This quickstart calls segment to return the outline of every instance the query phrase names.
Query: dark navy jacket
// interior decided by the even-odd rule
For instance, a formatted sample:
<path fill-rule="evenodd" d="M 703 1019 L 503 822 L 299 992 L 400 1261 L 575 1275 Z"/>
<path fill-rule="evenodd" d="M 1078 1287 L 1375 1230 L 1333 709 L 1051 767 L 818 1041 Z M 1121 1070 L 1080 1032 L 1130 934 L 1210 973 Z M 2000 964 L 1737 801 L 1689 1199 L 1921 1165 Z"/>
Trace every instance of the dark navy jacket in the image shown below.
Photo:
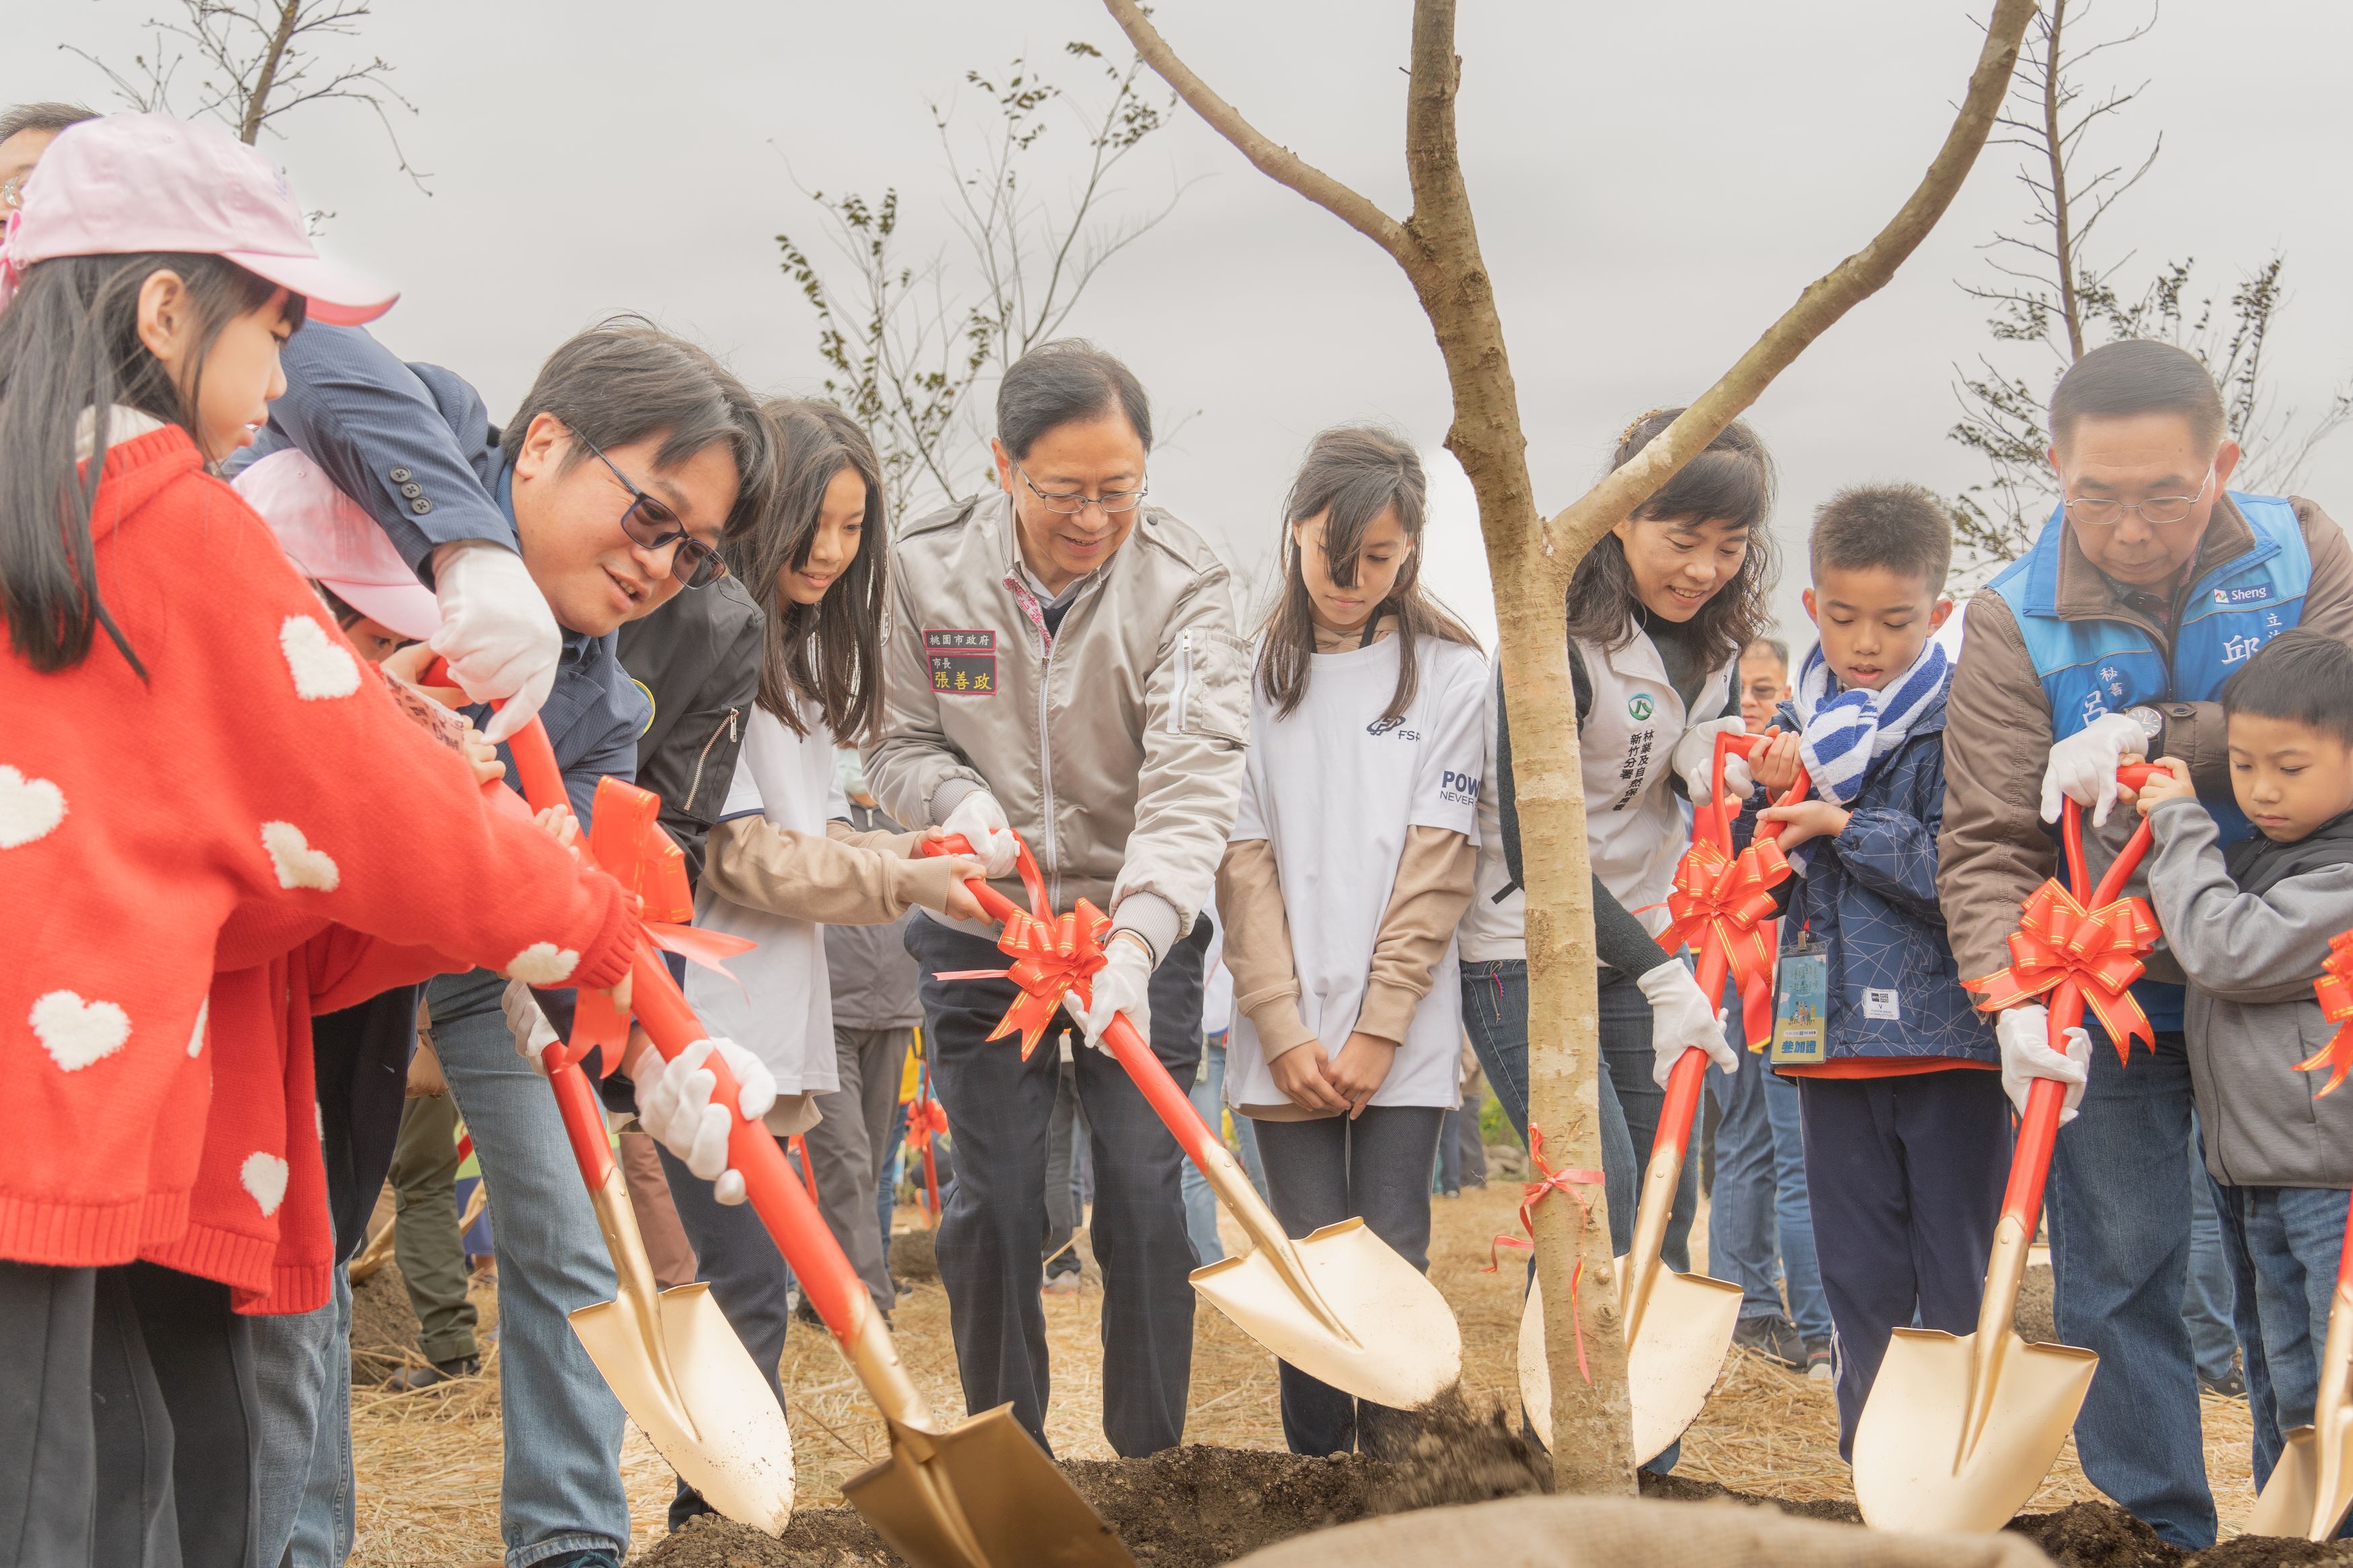
<path fill-rule="evenodd" d="M 1808 840 L 1809 874 L 1782 883 L 1781 952 L 1795 952 L 1802 941 L 1824 953 L 1827 964 L 1825 1058 L 1948 1057 L 1994 1064 L 2000 1058 L 1991 1023 L 1974 1008 L 1975 994 L 1963 990 L 1936 898 L 1937 844 L 1946 792 L 1943 756 L 1944 697 L 1940 694 L 1894 751 L 1870 764 L 1841 835 Z M 1775 721 L 1787 732 L 1801 729 L 1793 703 L 1783 703 Z M 1744 826 L 1752 826 L 1761 793 L 1744 813 Z"/>
<path fill-rule="evenodd" d="M 512 511 L 512 470 L 480 395 L 463 379 L 438 366 L 404 363 L 361 329 L 307 323 L 289 342 L 281 356 L 289 385 L 253 449 L 254 458 L 290 446 L 300 449 L 373 516 L 423 581 L 430 582 L 429 556 L 438 544 L 476 538 L 519 549 Z M 652 718 L 650 700 L 622 668 L 614 634 L 596 638 L 566 631 L 557 680 L 541 712 L 577 814 L 586 825 L 596 782 L 603 773 L 634 780 L 638 739 Z M 518 784 L 511 755 L 507 780 Z M 487 722 L 487 710 L 476 710 L 476 721 Z"/>

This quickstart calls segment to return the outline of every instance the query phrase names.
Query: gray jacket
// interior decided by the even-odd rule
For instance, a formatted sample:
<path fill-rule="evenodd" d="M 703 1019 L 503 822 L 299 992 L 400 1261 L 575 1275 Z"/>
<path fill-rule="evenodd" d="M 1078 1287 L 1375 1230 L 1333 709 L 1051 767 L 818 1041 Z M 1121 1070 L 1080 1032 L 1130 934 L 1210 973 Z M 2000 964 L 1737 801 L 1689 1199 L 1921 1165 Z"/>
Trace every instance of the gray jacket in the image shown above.
<path fill-rule="evenodd" d="M 1204 540 L 1168 512 L 1147 505 L 1121 549 L 1080 582 L 1050 637 L 1019 563 L 1011 500 L 1001 492 L 911 522 L 893 543 L 892 621 L 882 656 L 885 701 L 880 737 L 863 750 L 870 784 L 885 810 L 913 828 L 937 824 L 974 788 L 988 789 L 1037 858 L 1058 910 L 1083 897 L 1144 935 L 1164 957 L 1208 901 L 1237 810 L 1250 715 L 1250 655 L 1240 635 L 1229 569 Z M 1017 879 L 998 887 L 1023 902 Z"/>
<path fill-rule="evenodd" d="M 885 924 L 827 926 L 825 942 L 834 1025 L 839 1028 L 871 1029 L 911 1028 L 923 1022 L 918 994 L 921 970 L 904 945 L 904 930 L 913 911 Z M 859 833 L 900 833 L 902 826 L 879 809 L 849 804 L 849 824 Z"/>
<path fill-rule="evenodd" d="M 2185 1016 L 2189 1058 L 2209 1171 L 2225 1185 L 2353 1188 L 2353 1089 L 2318 1099 L 2327 1073 L 2299 1072 L 2294 1065 L 2319 1052 L 2334 1034 L 2312 992 L 2334 935 L 2353 926 L 2353 840 L 2344 845 L 2347 859 L 2278 879 L 2246 879 L 2261 891 L 2243 891 L 2226 862 L 2211 816 L 2193 798 L 2161 802 L 2150 815 L 2158 850 L 2148 871 L 2151 900 L 2168 942 L 2190 982 Z"/>

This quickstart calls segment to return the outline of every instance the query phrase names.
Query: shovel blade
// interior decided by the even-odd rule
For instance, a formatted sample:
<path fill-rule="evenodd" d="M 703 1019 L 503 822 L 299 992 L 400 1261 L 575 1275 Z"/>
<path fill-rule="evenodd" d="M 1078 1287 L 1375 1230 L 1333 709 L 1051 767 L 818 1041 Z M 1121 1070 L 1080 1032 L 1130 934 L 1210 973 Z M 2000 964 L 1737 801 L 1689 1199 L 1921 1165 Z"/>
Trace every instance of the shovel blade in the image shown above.
<path fill-rule="evenodd" d="M 1425 1405 L 1460 1379 L 1461 1333 L 1452 1312 L 1435 1285 L 1356 1218 L 1324 1227 L 1293 1244 L 1313 1286 L 1347 1334 L 1335 1334 L 1291 1286 L 1262 1248 L 1198 1269 L 1189 1277 L 1195 1289 L 1245 1331 L 1289 1364 L 1352 1395 L 1401 1410 Z"/>
<path fill-rule="evenodd" d="M 661 1336 L 692 1431 L 681 1422 L 649 1360 L 629 1305 L 619 1301 L 592 1305 L 569 1314 L 577 1336 L 620 1403 L 666 1461 L 721 1514 L 774 1535 L 781 1535 L 791 1517 L 794 1473 L 790 1434 L 775 1396 L 704 1285 L 698 1283 L 660 1292 Z"/>
<path fill-rule="evenodd" d="M 1736 1327 L 1743 1293 L 1739 1287 L 1704 1276 L 1676 1273 L 1653 1261 L 1659 1276 L 1653 1281 L 1640 1333 L 1628 1350 L 1628 1379 L 1633 1448 L 1638 1465 L 1657 1456 L 1679 1438 L 1699 1414 L 1719 1374 Z M 1519 1338 L 1519 1374 L 1523 1400 L 1532 1424 L 1547 1447 L 1551 1447 L 1551 1385 L 1545 1345 L 1545 1324 L 1541 1289 L 1528 1291 Z M 1625 1279 L 1626 1260 L 1620 1259 L 1620 1276 Z"/>
<path fill-rule="evenodd" d="M 1122 1542 L 1005 1406 L 970 1419 L 949 1433 L 919 1432 L 892 1424 L 892 1458 L 844 1484 L 843 1495 L 911 1568 L 1134 1568 L 1134 1561 Z"/>
<path fill-rule="evenodd" d="M 1863 1519 L 1873 1528 L 1918 1532 L 1990 1532 L 2000 1530 L 2033 1495 L 2060 1453 L 2099 1363 L 2095 1352 L 2073 1347 L 2026 1343 L 2013 1332 L 2001 1332 L 1975 1374 L 1994 1380 L 1983 1426 L 1963 1452 L 1978 1337 L 1902 1328 L 1895 1330 L 1853 1436 L 1853 1483 Z"/>
<path fill-rule="evenodd" d="M 2303 1536 L 2317 1542 L 2333 1538 L 2353 1500 L 2353 1411 L 2339 1415 L 2340 1439 L 2332 1454 L 2334 1476 L 2324 1474 L 2324 1446 L 2315 1426 L 2299 1427 L 2284 1434 L 2283 1453 L 2257 1499 L 2246 1528 L 2249 1534 L 2283 1537 Z"/>

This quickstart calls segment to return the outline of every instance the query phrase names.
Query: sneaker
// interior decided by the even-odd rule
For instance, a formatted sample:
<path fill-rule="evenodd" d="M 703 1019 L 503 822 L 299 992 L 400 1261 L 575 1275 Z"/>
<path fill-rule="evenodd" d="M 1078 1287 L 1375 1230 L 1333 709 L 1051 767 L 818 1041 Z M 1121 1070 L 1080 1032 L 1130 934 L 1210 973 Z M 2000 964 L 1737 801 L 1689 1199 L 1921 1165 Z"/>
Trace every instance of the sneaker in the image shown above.
<path fill-rule="evenodd" d="M 803 1294 L 793 1308 L 793 1316 L 803 1322 L 820 1328 L 825 1327 L 823 1321 L 808 1298 Z"/>
<path fill-rule="evenodd" d="M 2198 1374 L 2200 1384 L 2204 1391 L 2222 1397 L 2244 1399 L 2249 1395 L 2243 1374 L 2234 1363 L 2221 1379 L 2210 1378 L 2201 1372 Z"/>
<path fill-rule="evenodd" d="M 390 1391 L 399 1393 L 414 1392 L 476 1374 L 480 1369 L 480 1356 L 470 1356 L 450 1361 L 405 1368 L 387 1379 L 384 1386 Z"/>
<path fill-rule="evenodd" d="M 907 1282 L 893 1277 L 891 1281 L 896 1300 L 903 1300 L 914 1294 L 914 1287 Z"/>
<path fill-rule="evenodd" d="M 1829 1383 L 1834 1381 L 1835 1375 L 1834 1357 L 1831 1344 L 1828 1340 L 1811 1340 L 1805 1342 L 1806 1369 L 1809 1379 L 1815 1382 Z"/>
<path fill-rule="evenodd" d="M 1734 1336 L 1735 1344 L 1753 1351 L 1792 1370 L 1805 1371 L 1808 1365 L 1806 1348 L 1793 1326 L 1783 1317 L 1775 1314 L 1767 1316 L 1744 1317 L 1737 1321 Z"/>
<path fill-rule="evenodd" d="M 1082 1287 L 1080 1273 L 1074 1271 L 1051 1276 L 1043 1282 L 1041 1289 L 1043 1294 L 1059 1296 L 1078 1294 Z"/>

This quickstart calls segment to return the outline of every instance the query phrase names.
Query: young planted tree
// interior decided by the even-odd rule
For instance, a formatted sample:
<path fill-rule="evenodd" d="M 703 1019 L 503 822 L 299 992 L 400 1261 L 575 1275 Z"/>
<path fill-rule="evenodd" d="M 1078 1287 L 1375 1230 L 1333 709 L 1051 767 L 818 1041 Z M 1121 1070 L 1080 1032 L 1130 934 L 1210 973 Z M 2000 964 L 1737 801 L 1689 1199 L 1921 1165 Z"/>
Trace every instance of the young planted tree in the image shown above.
<path fill-rule="evenodd" d="M 1465 468 L 1476 493 L 1496 604 L 1504 691 L 1511 713 L 1527 907 L 1532 1120 L 1543 1129 L 1551 1164 L 1599 1169 L 1597 975 L 1584 802 L 1566 640 L 1565 586 L 1577 562 L 1738 416 L 1809 343 L 1888 280 L 1943 214 L 1983 146 L 2000 106 L 2034 0 L 1996 0 L 1983 47 L 1949 132 L 1915 190 L 1879 234 L 1813 284 L 1660 438 L 1563 511 L 1546 519 L 1535 506 L 1507 347 L 1461 165 L 1454 107 L 1462 70 L 1454 48 L 1455 0 L 1415 0 L 1405 153 L 1415 207 L 1401 220 L 1268 138 L 1186 66 L 1134 0 L 1104 0 L 1141 55 L 1198 114 L 1265 174 L 1329 211 L 1378 246 L 1405 271 L 1425 311 L 1450 376 L 1454 416 L 1445 444 Z M 1537 1258 L 1546 1302 L 1556 1481 L 1567 1491 L 1630 1493 L 1634 1489 L 1621 1328 L 1602 1194 L 1594 1186 L 1536 1206 Z"/>
<path fill-rule="evenodd" d="M 2101 342 L 2131 338 L 2161 338 L 2196 353 L 2223 389 L 2228 434 L 2248 451 L 2240 481 L 2251 489 L 2279 493 L 2292 489 L 2317 448 L 2353 418 L 2353 388 L 2337 389 L 2325 407 L 2311 415 L 2278 405 L 2264 357 L 2282 306 L 2284 258 L 2276 252 L 2222 297 L 2193 290 L 2194 260 L 2168 261 L 2133 295 L 2118 279 L 2128 255 L 2104 256 L 2092 239 L 2108 213 L 2153 167 L 2162 145 L 2159 137 L 2130 168 L 2093 151 L 2094 132 L 2136 100 L 2142 88 L 2090 92 L 2084 68 L 2094 57 L 2140 40 L 2157 25 L 2157 9 L 2121 32 L 2090 32 L 2094 0 L 2047 0 L 2026 36 L 2011 98 L 1999 119 L 1994 143 L 2022 150 L 2017 175 L 2030 204 L 2021 229 L 1998 231 L 1986 247 L 1993 279 L 1964 289 L 1993 308 L 1987 329 L 1997 344 L 2034 344 L 2051 378 Z M 1973 575 L 1984 576 L 2028 551 L 2057 500 L 2043 420 L 2051 381 L 1980 354 L 1975 372 L 1957 371 L 1955 390 L 1965 410 L 1949 437 L 1986 458 L 1988 476 L 1956 498 L 1956 542 Z"/>
<path fill-rule="evenodd" d="M 324 39 L 354 37 L 372 11 L 368 0 L 182 0 L 180 17 L 150 19 L 151 50 L 134 57 L 128 72 L 85 50 L 65 45 L 103 71 L 118 98 L 135 110 L 216 118 L 250 146 L 266 128 L 282 135 L 278 121 L 306 105 L 332 100 L 364 103 L 379 120 L 401 170 L 423 189 L 427 176 L 412 167 L 401 147 L 388 110 L 396 107 L 414 116 L 417 110 L 387 79 L 395 68 L 380 56 L 339 66 L 327 64 L 320 50 Z M 193 89 L 174 84 L 192 60 L 196 80 Z"/>

